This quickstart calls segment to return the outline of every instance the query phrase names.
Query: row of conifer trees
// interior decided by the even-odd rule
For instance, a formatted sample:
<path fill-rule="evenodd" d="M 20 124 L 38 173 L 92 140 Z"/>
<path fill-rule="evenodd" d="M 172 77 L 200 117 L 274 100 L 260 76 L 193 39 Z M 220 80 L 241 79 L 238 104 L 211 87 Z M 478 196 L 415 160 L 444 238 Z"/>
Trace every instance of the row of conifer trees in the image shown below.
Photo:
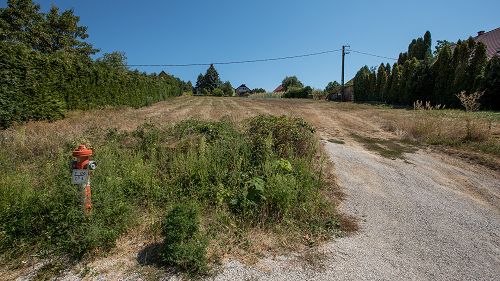
<path fill-rule="evenodd" d="M 388 64 L 382 64 L 377 68 L 362 67 L 357 73 L 354 79 L 354 96 L 356 101 L 371 101 L 402 105 L 412 105 L 415 100 L 429 101 L 434 105 L 443 105 L 456 108 L 460 106 L 460 102 L 456 95 L 463 91 L 470 93 L 478 91 L 485 92 L 480 101 L 483 109 L 491 109 L 496 110 L 500 109 L 500 59 L 497 55 L 488 60 L 485 44 L 478 43 L 472 38 L 452 44 L 446 41 L 439 41 L 434 54 L 431 50 L 431 35 L 428 30 L 423 37 L 413 40 L 410 44 L 407 52 L 400 54 L 397 62 L 392 66 Z"/>

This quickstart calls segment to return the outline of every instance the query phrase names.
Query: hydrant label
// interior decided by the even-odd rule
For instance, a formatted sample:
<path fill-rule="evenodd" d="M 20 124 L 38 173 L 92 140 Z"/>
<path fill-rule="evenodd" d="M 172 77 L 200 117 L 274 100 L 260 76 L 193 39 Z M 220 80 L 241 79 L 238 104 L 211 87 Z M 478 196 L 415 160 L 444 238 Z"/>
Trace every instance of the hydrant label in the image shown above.
<path fill-rule="evenodd" d="M 72 172 L 72 184 L 83 184 L 87 183 L 88 179 L 89 171 L 85 169 L 73 169 Z"/>

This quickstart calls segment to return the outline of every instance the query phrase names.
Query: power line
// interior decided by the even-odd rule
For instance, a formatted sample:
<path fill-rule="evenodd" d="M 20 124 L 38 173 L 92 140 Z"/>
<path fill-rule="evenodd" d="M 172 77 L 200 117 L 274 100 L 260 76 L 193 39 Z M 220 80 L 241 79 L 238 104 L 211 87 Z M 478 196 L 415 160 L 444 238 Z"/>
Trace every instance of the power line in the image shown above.
<path fill-rule="evenodd" d="M 381 58 L 393 60 L 397 61 L 399 59 L 383 56 L 377 55 L 369 53 L 353 50 L 348 50 L 350 51 L 354 53 L 355 53 L 371 56 Z"/>
<path fill-rule="evenodd" d="M 280 57 L 261 59 L 248 60 L 234 61 L 221 62 L 205 63 L 199 63 L 177 64 L 132 64 L 126 65 L 129 67 L 179 67 L 202 66 L 208 66 L 212 64 L 217 65 L 241 64 L 248 63 L 265 62 L 270 61 L 285 60 L 313 56 L 342 51 L 342 49 L 337 49 L 335 50 L 330 50 L 319 52 L 299 55 Z"/>

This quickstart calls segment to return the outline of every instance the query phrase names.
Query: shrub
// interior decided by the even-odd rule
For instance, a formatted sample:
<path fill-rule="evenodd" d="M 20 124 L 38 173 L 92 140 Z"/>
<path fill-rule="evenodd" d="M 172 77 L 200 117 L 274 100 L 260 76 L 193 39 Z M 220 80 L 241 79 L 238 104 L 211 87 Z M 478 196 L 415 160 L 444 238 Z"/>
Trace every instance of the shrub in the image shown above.
<path fill-rule="evenodd" d="M 311 94 L 313 99 L 318 100 L 325 100 L 327 96 L 329 93 L 326 91 L 321 90 L 317 89 L 314 89 Z"/>
<path fill-rule="evenodd" d="M 283 98 L 302 98 L 300 99 L 312 98 L 312 88 L 308 86 L 301 88 L 289 88 L 285 93 L 283 96 Z"/>
<path fill-rule="evenodd" d="M 204 273 L 207 269 L 207 240 L 201 235 L 199 227 L 200 221 L 199 207 L 192 202 L 177 204 L 166 217 L 163 224 L 162 233 L 165 236 L 160 255 L 165 263 L 176 266 L 191 273 Z"/>
<path fill-rule="evenodd" d="M 313 142 L 314 128 L 301 118 L 295 118 L 284 116 L 277 117 L 270 115 L 260 115 L 249 120 L 247 132 L 251 142 L 253 150 L 255 151 L 255 156 L 264 156 L 268 154 L 265 150 L 266 146 L 270 145 L 273 153 L 283 158 L 291 157 L 295 155 L 300 156 L 310 156 L 315 148 Z"/>
<path fill-rule="evenodd" d="M 215 88 L 212 92 L 212 95 L 215 96 L 220 96 L 218 97 L 224 96 L 224 92 L 223 90 L 219 88 Z"/>

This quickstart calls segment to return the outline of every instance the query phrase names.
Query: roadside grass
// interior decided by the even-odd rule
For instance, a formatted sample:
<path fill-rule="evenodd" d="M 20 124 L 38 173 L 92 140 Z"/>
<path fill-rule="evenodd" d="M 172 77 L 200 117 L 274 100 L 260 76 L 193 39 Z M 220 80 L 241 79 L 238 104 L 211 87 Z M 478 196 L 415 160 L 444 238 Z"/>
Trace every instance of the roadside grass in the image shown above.
<path fill-rule="evenodd" d="M 328 139 L 329 142 L 339 144 L 345 144 L 345 141 L 340 139 Z"/>
<path fill-rule="evenodd" d="M 173 125 L 159 125 L 146 122 L 134 130 L 109 129 L 92 126 L 68 138 L 47 134 L 45 139 L 33 140 L 20 129 L 11 131 L 2 138 L 0 151 L 0 261 L 4 262 L 34 255 L 40 258 L 65 257 L 75 260 L 106 253 L 114 246 L 118 237 L 139 225 L 150 224 L 144 228 L 154 237 L 165 236 L 164 249 L 170 249 L 161 258 L 165 265 L 177 267 L 193 274 L 205 274 L 208 270 L 207 262 L 212 263 L 227 255 L 258 255 L 270 250 L 291 249 L 313 246 L 341 232 L 344 219 L 335 211 L 335 185 L 327 170 L 327 162 L 322 155 L 313 127 L 300 118 L 261 115 L 236 124 L 229 121 L 186 120 Z M 71 150 L 82 141 L 94 149 L 94 158 L 99 164 L 92 178 L 93 211 L 87 217 L 81 208 L 82 191 L 70 184 L 70 172 L 68 166 Z M 167 225 L 177 221 L 186 221 L 195 227 L 173 236 Z M 57 274 L 60 266 L 47 266 L 40 275 Z"/>
<path fill-rule="evenodd" d="M 352 133 L 351 136 L 357 141 L 361 143 L 369 150 L 376 152 L 380 155 L 386 158 L 393 159 L 399 158 L 400 159 L 405 159 L 404 153 L 413 153 L 419 149 L 408 143 L 403 144 L 395 140 L 378 139 L 374 138 L 367 137 Z"/>
<path fill-rule="evenodd" d="M 465 112 L 457 110 L 432 110 L 430 111 L 418 111 L 412 112 L 409 116 L 397 115 L 392 115 L 387 119 L 385 128 L 395 133 L 402 139 L 432 145 L 442 145 L 470 151 L 480 152 L 491 155 L 496 157 L 500 157 L 500 129 L 498 125 L 500 113 L 488 112 Z"/>

